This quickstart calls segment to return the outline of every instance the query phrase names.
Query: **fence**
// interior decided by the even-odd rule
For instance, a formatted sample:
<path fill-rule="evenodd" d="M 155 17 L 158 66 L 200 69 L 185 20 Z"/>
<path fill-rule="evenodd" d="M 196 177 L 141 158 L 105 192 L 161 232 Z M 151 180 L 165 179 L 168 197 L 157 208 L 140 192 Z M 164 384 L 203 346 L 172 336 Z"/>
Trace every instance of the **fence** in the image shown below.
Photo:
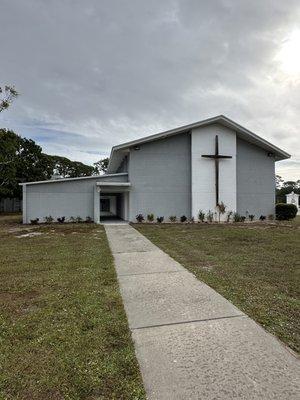
<path fill-rule="evenodd" d="M 22 210 L 22 200 L 21 200 L 17 198 L 1 198 L 0 201 L 0 212 L 8 213 L 13 212 L 21 212 Z"/>

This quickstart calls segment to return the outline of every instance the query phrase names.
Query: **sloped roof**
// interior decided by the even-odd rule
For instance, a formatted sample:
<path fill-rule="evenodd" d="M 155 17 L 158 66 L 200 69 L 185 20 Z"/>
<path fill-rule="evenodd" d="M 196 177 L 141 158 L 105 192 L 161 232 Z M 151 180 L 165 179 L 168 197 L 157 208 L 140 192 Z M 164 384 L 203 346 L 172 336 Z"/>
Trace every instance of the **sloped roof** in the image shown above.
<path fill-rule="evenodd" d="M 223 115 L 214 117 L 166 131 L 124 143 L 112 147 L 108 169 L 108 173 L 115 172 L 127 151 L 131 148 L 145 143 L 154 141 L 182 133 L 188 133 L 193 129 L 206 126 L 213 124 L 218 124 L 229 128 L 235 131 L 239 137 L 264 149 L 274 154 L 276 160 L 281 160 L 290 158 L 290 154 L 284 151 L 247 129 Z"/>

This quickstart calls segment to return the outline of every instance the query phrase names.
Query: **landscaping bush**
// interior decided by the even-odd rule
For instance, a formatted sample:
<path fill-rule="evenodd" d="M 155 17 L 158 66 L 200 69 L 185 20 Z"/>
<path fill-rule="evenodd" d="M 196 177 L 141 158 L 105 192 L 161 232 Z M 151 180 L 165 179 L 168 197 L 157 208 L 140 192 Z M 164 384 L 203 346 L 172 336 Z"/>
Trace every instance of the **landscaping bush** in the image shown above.
<path fill-rule="evenodd" d="M 53 222 L 54 220 L 54 218 L 50 215 L 48 216 L 47 216 L 44 218 L 46 223 L 50 223 L 49 224 Z"/>
<path fill-rule="evenodd" d="M 233 211 L 228 211 L 226 217 L 226 222 L 229 223 L 231 218 L 233 214 Z"/>
<path fill-rule="evenodd" d="M 161 217 L 157 217 L 157 221 L 158 223 L 162 223 L 164 221 L 164 217 L 163 216 Z"/>
<path fill-rule="evenodd" d="M 87 216 L 85 222 L 88 223 L 93 223 L 93 219 L 89 216 Z"/>
<path fill-rule="evenodd" d="M 249 220 L 252 221 L 254 220 L 255 216 L 256 215 L 250 214 L 249 216 Z"/>
<path fill-rule="evenodd" d="M 180 221 L 183 223 L 187 221 L 187 217 L 184 215 L 180 217 Z"/>
<path fill-rule="evenodd" d="M 288 220 L 292 219 L 296 217 L 298 211 L 297 206 L 293 204 L 279 203 L 275 206 L 276 219 L 281 220 Z"/>
<path fill-rule="evenodd" d="M 144 217 L 143 214 L 138 214 L 137 216 L 136 214 L 136 219 L 138 223 L 142 223 L 144 221 Z"/>
<path fill-rule="evenodd" d="M 151 213 L 147 215 L 147 221 L 149 222 L 153 222 L 154 220 L 154 215 L 155 214 Z"/>
<path fill-rule="evenodd" d="M 76 218 L 73 216 L 72 215 L 69 219 L 70 224 L 71 223 L 75 223 L 76 222 Z"/>
<path fill-rule="evenodd" d="M 260 222 L 261 221 L 262 221 L 266 220 L 266 216 L 262 215 L 259 217 Z"/>
<path fill-rule="evenodd" d="M 30 220 L 30 223 L 33 225 L 37 225 L 39 221 L 39 218 L 35 218 L 37 219 Z"/>
<path fill-rule="evenodd" d="M 77 223 L 81 223 L 83 221 L 82 217 L 78 216 L 77 216 L 75 220 Z"/>
<path fill-rule="evenodd" d="M 242 222 L 242 216 L 238 213 L 236 211 L 233 215 L 233 221 L 236 222 Z"/>
<path fill-rule="evenodd" d="M 201 210 L 199 210 L 198 215 L 198 217 L 199 221 L 204 222 L 205 218 L 205 213 Z"/>
<path fill-rule="evenodd" d="M 57 218 L 57 222 L 62 223 L 66 222 L 65 221 L 65 217 L 63 216 L 64 217 L 59 217 Z"/>
<path fill-rule="evenodd" d="M 177 217 L 174 215 L 175 216 L 170 216 L 169 219 L 171 222 L 176 222 L 177 221 Z"/>
<path fill-rule="evenodd" d="M 206 216 L 207 221 L 209 222 L 213 222 L 214 216 L 213 212 L 210 210 L 209 210 Z"/>

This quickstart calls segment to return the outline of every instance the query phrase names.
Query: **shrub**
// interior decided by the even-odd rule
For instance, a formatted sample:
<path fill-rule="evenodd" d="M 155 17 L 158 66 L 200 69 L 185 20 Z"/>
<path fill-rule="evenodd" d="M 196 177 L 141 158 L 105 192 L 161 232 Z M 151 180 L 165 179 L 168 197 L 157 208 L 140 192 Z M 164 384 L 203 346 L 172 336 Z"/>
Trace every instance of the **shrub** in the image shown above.
<path fill-rule="evenodd" d="M 74 223 L 76 222 L 76 218 L 73 216 L 72 216 L 69 218 L 69 222 Z"/>
<path fill-rule="evenodd" d="M 227 214 L 226 218 L 226 222 L 230 222 L 230 220 L 233 214 L 233 211 L 228 211 Z"/>
<path fill-rule="evenodd" d="M 233 221 L 236 222 L 242 222 L 242 216 L 238 213 L 236 211 L 233 215 Z"/>
<path fill-rule="evenodd" d="M 154 215 L 155 214 L 151 213 L 147 215 L 147 218 L 148 222 L 153 222 L 154 220 Z"/>
<path fill-rule="evenodd" d="M 220 223 L 220 216 L 224 214 L 225 214 L 227 206 L 222 202 L 218 203 L 216 207 L 218 212 L 218 219 Z"/>
<path fill-rule="evenodd" d="M 77 223 L 81 223 L 83 221 L 82 217 L 78 216 L 77 216 L 75 220 Z"/>
<path fill-rule="evenodd" d="M 190 223 L 194 223 L 195 221 L 194 217 L 191 217 L 189 220 Z"/>
<path fill-rule="evenodd" d="M 199 210 L 198 215 L 198 217 L 199 221 L 204 222 L 205 218 L 205 213 L 201 210 Z"/>
<path fill-rule="evenodd" d="M 208 222 L 213 222 L 214 216 L 213 212 L 210 210 L 209 210 L 206 216 Z"/>
<path fill-rule="evenodd" d="M 157 221 L 158 223 L 162 223 L 164 221 L 164 217 L 163 216 L 161 217 L 157 217 Z"/>
<path fill-rule="evenodd" d="M 142 223 L 144 221 L 144 217 L 143 214 L 138 214 L 137 216 L 136 214 L 136 220 L 139 222 L 137 223 Z"/>
<path fill-rule="evenodd" d="M 289 220 L 295 218 L 297 214 L 298 210 L 297 206 L 293 204 L 279 203 L 275 206 L 276 219 L 281 220 Z"/>
<path fill-rule="evenodd" d="M 39 218 L 35 218 L 37 219 L 30 220 L 30 223 L 33 225 L 37 225 L 39 221 Z"/>
<path fill-rule="evenodd" d="M 170 216 L 169 219 L 171 222 L 176 222 L 177 221 L 177 217 L 174 215 L 175 216 Z"/>
<path fill-rule="evenodd" d="M 246 217 L 244 216 L 240 216 L 240 222 L 244 222 L 246 219 Z"/>
<path fill-rule="evenodd" d="M 88 223 L 93 223 L 93 219 L 89 216 L 87 216 L 85 222 Z"/>
<path fill-rule="evenodd" d="M 57 222 L 62 223 L 66 222 L 65 221 L 65 217 L 63 216 L 64 217 L 59 217 L 57 218 Z"/>
<path fill-rule="evenodd" d="M 249 220 L 252 221 L 254 220 L 255 216 L 256 215 L 250 214 L 249 216 Z"/>
<path fill-rule="evenodd" d="M 180 221 L 183 223 L 187 221 L 187 217 L 184 215 L 180 217 Z"/>
<path fill-rule="evenodd" d="M 49 216 L 47 216 L 44 218 L 46 223 L 50 224 L 51 223 L 55 220 L 54 219 L 50 214 Z"/>
<path fill-rule="evenodd" d="M 261 221 L 262 221 L 266 220 L 266 216 L 262 215 L 259 217 L 260 222 Z"/>

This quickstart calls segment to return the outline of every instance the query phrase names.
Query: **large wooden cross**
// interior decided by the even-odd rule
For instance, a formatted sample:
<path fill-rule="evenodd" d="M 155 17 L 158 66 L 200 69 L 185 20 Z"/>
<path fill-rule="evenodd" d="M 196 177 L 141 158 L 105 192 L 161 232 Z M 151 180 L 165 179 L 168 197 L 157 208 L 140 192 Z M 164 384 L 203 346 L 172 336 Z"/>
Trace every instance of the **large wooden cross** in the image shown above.
<path fill-rule="evenodd" d="M 202 157 L 207 158 L 213 159 L 215 162 L 215 184 L 216 202 L 216 206 L 218 206 L 219 202 L 219 160 L 222 159 L 229 159 L 233 157 L 219 154 L 219 148 L 218 135 L 216 135 L 215 138 L 215 154 L 211 155 L 202 155 Z"/>

